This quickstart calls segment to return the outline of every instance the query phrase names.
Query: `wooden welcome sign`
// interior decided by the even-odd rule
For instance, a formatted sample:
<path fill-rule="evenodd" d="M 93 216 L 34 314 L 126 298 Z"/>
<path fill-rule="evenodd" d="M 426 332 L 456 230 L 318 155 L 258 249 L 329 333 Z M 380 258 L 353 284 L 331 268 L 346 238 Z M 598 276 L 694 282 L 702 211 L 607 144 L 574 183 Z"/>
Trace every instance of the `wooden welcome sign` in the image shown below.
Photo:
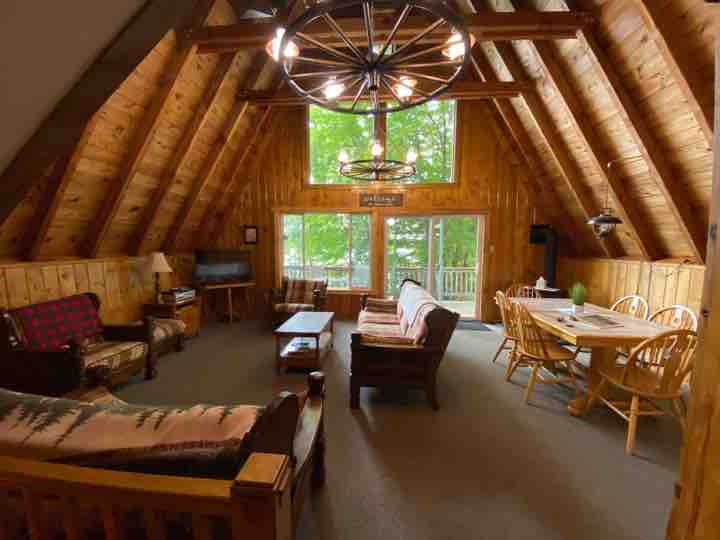
<path fill-rule="evenodd" d="M 368 192 L 364 193 L 362 191 L 359 195 L 359 207 L 404 207 L 404 193 L 390 193 Z"/>

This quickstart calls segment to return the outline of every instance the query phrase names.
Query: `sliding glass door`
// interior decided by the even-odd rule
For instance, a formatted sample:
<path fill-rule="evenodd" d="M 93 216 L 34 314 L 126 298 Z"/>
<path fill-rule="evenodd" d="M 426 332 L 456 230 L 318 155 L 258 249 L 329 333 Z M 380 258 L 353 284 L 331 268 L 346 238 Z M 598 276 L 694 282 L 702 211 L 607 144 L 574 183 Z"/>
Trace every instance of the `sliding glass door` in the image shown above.
<path fill-rule="evenodd" d="M 477 316 L 476 301 L 479 276 L 481 226 L 481 217 L 476 215 L 428 215 L 424 216 L 396 216 L 385 218 L 386 245 L 385 254 L 385 295 L 397 297 L 402 279 L 409 278 L 418 281 L 439 300 L 465 317 L 473 318 Z"/>

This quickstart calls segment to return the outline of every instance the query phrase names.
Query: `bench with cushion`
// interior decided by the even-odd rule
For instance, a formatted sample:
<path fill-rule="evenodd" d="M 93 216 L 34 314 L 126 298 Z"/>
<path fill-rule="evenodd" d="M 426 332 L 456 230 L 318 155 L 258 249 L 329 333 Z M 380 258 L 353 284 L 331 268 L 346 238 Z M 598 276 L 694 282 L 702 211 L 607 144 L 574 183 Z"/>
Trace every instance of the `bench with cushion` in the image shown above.
<path fill-rule="evenodd" d="M 83 516 L 73 524 L 74 538 L 99 538 L 107 527 L 120 529 L 105 537 L 132 538 L 259 538 L 291 538 L 310 484 L 323 483 L 323 441 L 324 375 L 317 372 L 310 374 L 307 391 L 297 394 L 282 392 L 266 406 L 240 405 L 143 406 L 129 404 L 116 399 L 100 399 L 92 402 L 61 399 L 0 390 L 0 481 L 5 491 L 0 538 L 35 538 L 29 529 L 41 528 L 38 537 L 61 538 L 65 515 Z M 143 523 L 143 515 L 157 518 Z M 194 529 L 202 525 L 207 535 Z M 159 529 L 167 529 L 167 534 L 157 534 Z M 26 502 L 38 502 L 33 508 Z"/>
<path fill-rule="evenodd" d="M 436 374 L 460 315 L 442 306 L 424 289 L 416 282 L 408 279 L 402 282 L 399 300 L 375 299 L 363 297 L 357 330 L 351 335 L 351 408 L 359 407 L 359 391 L 362 386 L 404 386 L 424 389 L 433 408 L 439 409 L 436 394 Z"/>
<path fill-rule="evenodd" d="M 304 311 L 323 311 L 326 303 L 328 285 L 326 280 L 309 280 L 284 277 L 280 288 L 270 291 L 269 300 L 272 312 L 272 318 L 274 326 L 279 326 L 295 314 Z"/>
<path fill-rule="evenodd" d="M 4 358 L 0 365 L 0 386 L 13 390 L 51 396 L 60 396 L 72 391 L 89 381 L 102 382 L 110 386 L 126 381 L 132 376 L 144 371 L 147 379 L 155 376 L 155 365 L 152 344 L 153 322 L 148 318 L 139 324 L 117 325 L 102 324 L 99 315 L 100 301 L 95 293 L 84 293 L 42 303 L 34 304 L 2 312 L 4 324 L 0 324 L 0 349 Z"/>

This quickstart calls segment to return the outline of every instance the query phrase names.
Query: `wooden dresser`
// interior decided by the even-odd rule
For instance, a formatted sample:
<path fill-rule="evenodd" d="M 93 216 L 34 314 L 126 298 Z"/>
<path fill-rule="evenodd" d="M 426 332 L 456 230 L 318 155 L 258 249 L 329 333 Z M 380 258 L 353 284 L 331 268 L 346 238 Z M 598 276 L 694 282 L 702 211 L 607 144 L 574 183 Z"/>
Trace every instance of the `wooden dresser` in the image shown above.
<path fill-rule="evenodd" d="M 201 302 L 200 298 L 196 298 L 192 301 L 181 305 L 156 303 L 144 304 L 143 309 L 144 315 L 153 317 L 177 319 L 182 320 L 186 325 L 185 337 L 196 337 L 199 333 L 201 318 Z"/>

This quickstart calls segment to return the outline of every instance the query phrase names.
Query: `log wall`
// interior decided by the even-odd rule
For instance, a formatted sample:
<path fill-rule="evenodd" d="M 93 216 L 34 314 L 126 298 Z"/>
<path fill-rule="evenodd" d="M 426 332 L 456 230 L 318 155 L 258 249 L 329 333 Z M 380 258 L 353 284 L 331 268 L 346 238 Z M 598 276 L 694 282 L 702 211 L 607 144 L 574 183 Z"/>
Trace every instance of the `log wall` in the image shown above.
<path fill-rule="evenodd" d="M 671 261 L 646 262 L 634 260 L 622 260 L 561 258 L 558 265 L 559 287 L 567 288 L 579 280 L 588 288 L 588 301 L 595 304 L 608 306 L 621 297 L 632 294 L 638 294 L 647 299 L 650 306 L 650 314 L 663 307 L 676 304 L 689 306 L 697 315 L 701 305 L 705 267 L 701 266 Z"/>
<path fill-rule="evenodd" d="M 485 276 L 482 298 L 483 319 L 493 320 L 498 317 L 491 297 L 497 288 L 504 288 L 514 281 L 536 279 L 539 266 L 538 252 L 528 245 L 529 224 L 546 222 L 547 217 L 530 203 L 524 185 L 527 180 L 522 174 L 518 161 L 485 101 L 460 102 L 456 153 L 457 165 L 457 184 L 396 187 L 392 191 L 404 191 L 406 199 L 402 213 L 476 213 L 486 216 L 484 272 Z M 309 187 L 304 182 L 307 172 L 307 158 L 305 108 L 283 109 L 271 124 L 273 131 L 265 137 L 271 141 L 247 169 L 239 191 L 235 194 L 236 204 L 226 218 L 219 214 L 212 217 L 217 221 L 210 229 L 220 231 L 208 244 L 224 248 L 242 247 L 242 226 L 258 225 L 260 236 L 255 259 L 259 291 L 272 287 L 277 278 L 278 253 L 275 241 L 276 232 L 275 217 L 278 210 L 328 211 L 357 210 L 359 188 L 343 186 Z M 344 318 L 354 318 L 359 308 L 358 294 L 338 292 L 331 295 L 330 308 Z M 382 247 L 382 216 L 396 213 L 394 209 L 375 209 L 375 246 Z M 374 280 L 374 294 L 381 290 L 380 277 Z M 372 265 L 380 269 L 381 255 L 375 255 Z M 382 276 L 381 270 L 374 275 Z"/>

